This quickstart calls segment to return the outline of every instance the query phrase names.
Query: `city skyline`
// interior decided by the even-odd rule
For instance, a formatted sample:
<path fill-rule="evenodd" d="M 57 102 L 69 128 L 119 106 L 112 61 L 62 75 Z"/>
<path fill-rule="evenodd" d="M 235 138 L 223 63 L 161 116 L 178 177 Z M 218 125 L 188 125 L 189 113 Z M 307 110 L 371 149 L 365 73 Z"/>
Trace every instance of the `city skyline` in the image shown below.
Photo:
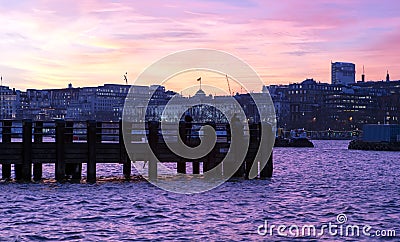
<path fill-rule="evenodd" d="M 64 87 L 71 82 L 76 86 L 98 85 L 100 83 L 124 83 L 123 73 L 128 72 L 129 85 L 149 65 L 168 54 L 188 48 L 204 48 L 217 49 L 231 53 L 249 63 L 262 77 L 266 85 L 298 82 L 307 78 L 313 78 L 322 82 L 330 83 L 330 61 L 352 62 L 356 64 L 356 80 L 360 79 L 363 65 L 365 66 L 366 80 L 384 80 L 388 69 L 393 80 L 400 75 L 398 41 L 400 37 L 398 12 L 400 7 L 394 0 L 383 3 L 376 1 L 324 1 L 300 3 L 293 1 L 266 2 L 258 1 L 220 1 L 185 1 L 184 7 L 181 1 L 171 1 L 167 3 L 160 1 L 133 2 L 117 1 L 86 1 L 75 3 L 64 1 L 50 2 L 46 1 L 2 2 L 0 20 L 2 24 L 0 45 L 2 52 L 0 63 L 0 71 L 5 85 L 12 85 L 20 89 L 53 87 L 57 88 Z"/>

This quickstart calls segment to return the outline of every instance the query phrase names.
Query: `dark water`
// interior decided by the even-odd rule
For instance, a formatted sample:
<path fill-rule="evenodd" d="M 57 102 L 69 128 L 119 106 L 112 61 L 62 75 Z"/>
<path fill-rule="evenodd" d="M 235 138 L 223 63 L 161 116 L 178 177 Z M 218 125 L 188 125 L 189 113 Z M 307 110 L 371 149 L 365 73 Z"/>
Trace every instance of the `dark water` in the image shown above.
<path fill-rule="evenodd" d="M 275 230 L 272 235 L 260 236 L 256 229 L 267 220 L 269 224 L 298 225 L 311 224 L 318 226 L 331 222 L 336 223 L 336 215 L 343 213 L 349 220 L 344 224 L 367 225 L 372 227 L 371 232 L 378 229 L 395 230 L 398 237 L 383 237 L 384 240 L 398 241 L 400 233 L 400 153 L 365 151 L 347 151 L 348 141 L 314 141 L 317 147 L 313 149 L 283 148 L 276 148 L 274 152 L 275 171 L 273 179 L 229 182 L 209 192 L 193 195 L 182 195 L 166 192 L 143 181 L 135 182 L 102 182 L 93 185 L 85 184 L 60 184 L 49 182 L 38 184 L 0 184 L 0 241 L 38 241 L 42 240 L 55 241 L 100 241 L 147 240 L 203 240 L 207 241 L 250 240 L 291 240 L 295 238 L 279 236 Z M 306 241 L 323 239 L 330 241 L 377 240 L 378 237 L 357 237 L 333 236 L 326 233 L 318 237 L 303 235 L 295 240 Z M 111 170 L 118 177 L 121 173 L 119 166 L 110 165 L 99 168 L 98 175 L 109 175 Z M 49 177 L 53 174 L 46 173 Z"/>

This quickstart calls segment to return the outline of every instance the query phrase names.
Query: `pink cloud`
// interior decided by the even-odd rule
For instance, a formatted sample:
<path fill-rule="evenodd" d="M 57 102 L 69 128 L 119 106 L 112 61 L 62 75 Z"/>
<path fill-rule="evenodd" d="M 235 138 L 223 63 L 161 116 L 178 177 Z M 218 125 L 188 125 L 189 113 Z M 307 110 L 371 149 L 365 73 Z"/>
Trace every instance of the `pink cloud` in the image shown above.
<path fill-rule="evenodd" d="M 227 51 L 242 58 L 254 67 L 268 83 L 278 82 L 283 83 L 298 81 L 308 77 L 313 77 L 322 81 L 329 81 L 330 61 L 354 61 L 359 67 L 365 64 L 368 68 L 368 75 L 373 79 L 381 79 L 381 73 L 388 68 L 393 72 L 392 77 L 400 76 L 395 67 L 399 61 L 398 33 L 397 2 L 359 1 L 292 1 L 288 0 L 274 1 L 157 1 L 153 0 L 113 2 L 109 1 L 86 1 L 74 2 L 64 1 L 28 1 L 24 4 L 11 3 L 0 6 L 1 14 L 0 47 L 2 51 L 2 58 L 0 62 L 0 71 L 3 75 L 9 75 L 16 87 L 27 87 L 30 80 L 35 80 L 34 87 L 64 86 L 71 81 L 78 86 L 121 82 L 121 73 L 129 72 L 131 80 L 148 65 L 169 53 L 189 48 L 213 48 Z M 22 69 L 23 75 L 11 70 Z"/>

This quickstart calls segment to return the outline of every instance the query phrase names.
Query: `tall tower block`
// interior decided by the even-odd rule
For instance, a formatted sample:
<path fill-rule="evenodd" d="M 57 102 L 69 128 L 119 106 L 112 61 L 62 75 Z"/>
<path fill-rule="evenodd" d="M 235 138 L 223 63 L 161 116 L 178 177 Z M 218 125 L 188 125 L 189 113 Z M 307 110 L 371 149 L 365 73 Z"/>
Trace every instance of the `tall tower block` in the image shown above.
<path fill-rule="evenodd" d="M 342 62 L 331 62 L 331 78 L 332 84 L 341 85 L 345 85 L 354 84 L 355 82 L 355 65 L 354 63 Z"/>

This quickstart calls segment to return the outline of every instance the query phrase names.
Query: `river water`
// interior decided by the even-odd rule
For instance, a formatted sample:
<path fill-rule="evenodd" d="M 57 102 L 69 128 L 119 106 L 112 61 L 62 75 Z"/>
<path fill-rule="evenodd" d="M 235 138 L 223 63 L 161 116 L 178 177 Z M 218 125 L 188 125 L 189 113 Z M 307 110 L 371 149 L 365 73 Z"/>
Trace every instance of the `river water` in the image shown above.
<path fill-rule="evenodd" d="M 400 236 L 400 153 L 391 152 L 361 151 L 347 150 L 348 141 L 314 141 L 316 148 L 274 148 L 274 177 L 269 180 L 240 180 L 228 182 L 213 190 L 204 193 L 192 195 L 183 195 L 166 192 L 144 181 L 122 182 L 118 180 L 88 184 L 59 184 L 49 180 L 38 184 L 0 183 L 0 241 L 71 241 L 188 240 L 222 241 L 259 240 L 291 241 L 297 236 L 296 241 L 309 241 L 323 239 L 330 241 L 378 240 L 377 230 L 386 233 L 395 231 L 397 237 L 385 236 L 385 240 L 399 241 Z M 98 165 L 98 176 L 121 176 L 121 167 L 117 165 Z M 359 226 L 361 230 L 366 226 L 370 226 L 369 235 L 360 232 L 360 236 L 340 233 L 339 225 L 345 226 L 350 225 Z M 304 225 L 315 225 L 317 236 L 306 232 L 295 232 L 296 225 L 301 231 Z M 339 226 L 330 233 L 319 228 L 330 223 Z M 280 235 L 276 229 L 271 229 L 271 225 L 288 227 Z M 52 177 L 53 167 L 47 166 L 44 171 L 45 176 Z M 347 221 L 337 221 L 338 216 L 347 216 Z"/>

